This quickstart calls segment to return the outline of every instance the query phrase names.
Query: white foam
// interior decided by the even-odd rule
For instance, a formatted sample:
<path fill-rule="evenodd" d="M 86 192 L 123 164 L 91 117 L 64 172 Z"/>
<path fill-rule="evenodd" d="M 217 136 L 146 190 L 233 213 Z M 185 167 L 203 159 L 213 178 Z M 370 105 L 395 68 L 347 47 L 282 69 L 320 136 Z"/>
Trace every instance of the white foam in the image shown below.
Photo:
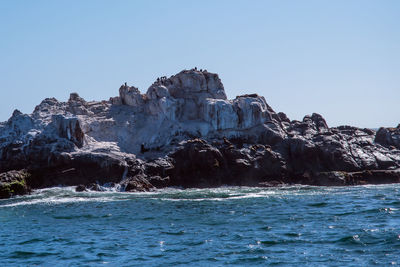
<path fill-rule="evenodd" d="M 38 204 L 49 205 L 54 205 L 67 203 L 88 202 L 105 202 L 123 200 L 124 194 L 122 193 L 115 193 L 114 191 L 92 192 L 75 192 L 75 187 L 52 187 L 54 188 L 39 189 L 34 191 L 31 195 L 15 197 L 15 198 L 0 201 L 0 207 L 10 207 L 26 205 L 34 205 Z M 3 205 L 1 202 L 6 202 Z M 11 201 L 13 203 L 8 203 Z"/>
<path fill-rule="evenodd" d="M 194 188 L 190 189 L 168 188 L 155 190 L 150 192 L 133 192 L 135 193 L 119 192 L 117 188 L 103 187 L 104 191 L 98 192 L 93 191 L 87 192 L 75 192 L 75 187 L 57 187 L 35 190 L 31 195 L 21 196 L 10 199 L 0 200 L 0 208 L 5 207 L 12 207 L 26 205 L 55 205 L 67 203 L 124 201 L 132 199 L 139 199 L 144 198 L 153 200 L 170 201 L 176 202 L 183 201 L 221 201 L 245 199 L 258 198 L 284 198 L 296 196 L 316 196 L 330 194 L 346 194 L 352 191 L 355 192 L 360 190 L 360 187 L 374 190 L 374 188 L 382 188 L 389 186 L 395 189 L 400 187 L 400 185 L 358 186 L 354 187 L 316 187 L 308 186 L 294 185 L 285 187 L 275 188 L 245 187 L 225 187 L 202 189 L 198 189 Z"/>

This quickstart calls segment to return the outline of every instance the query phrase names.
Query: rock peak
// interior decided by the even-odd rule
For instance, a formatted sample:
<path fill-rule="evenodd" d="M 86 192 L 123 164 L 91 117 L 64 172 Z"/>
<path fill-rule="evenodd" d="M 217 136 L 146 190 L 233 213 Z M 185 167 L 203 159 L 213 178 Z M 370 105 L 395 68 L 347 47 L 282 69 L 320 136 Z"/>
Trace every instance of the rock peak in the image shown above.
<path fill-rule="evenodd" d="M 165 86 L 168 90 L 170 95 L 174 98 L 197 99 L 195 98 L 203 99 L 207 98 L 220 99 L 226 100 L 227 98 L 225 92 L 224 87 L 217 73 L 211 73 L 206 70 L 197 70 L 197 68 L 188 70 L 184 70 L 168 78 L 165 76 L 160 77 L 154 82 L 152 86 L 157 85 Z"/>
<path fill-rule="evenodd" d="M 81 102 L 85 102 L 85 100 L 79 96 L 79 94 L 75 92 L 71 92 L 73 93 L 70 93 L 70 96 L 68 102 L 77 102 L 75 101 Z"/>
<path fill-rule="evenodd" d="M 15 109 L 12 114 L 12 117 L 15 117 L 23 114 L 22 113 L 20 110 L 16 109 Z"/>
<path fill-rule="evenodd" d="M 123 104 L 131 106 L 139 106 L 143 104 L 143 97 L 140 92 L 139 89 L 133 86 L 128 86 L 126 82 L 125 84 L 120 87 L 119 90 L 120 100 L 121 98 L 122 104 Z"/>

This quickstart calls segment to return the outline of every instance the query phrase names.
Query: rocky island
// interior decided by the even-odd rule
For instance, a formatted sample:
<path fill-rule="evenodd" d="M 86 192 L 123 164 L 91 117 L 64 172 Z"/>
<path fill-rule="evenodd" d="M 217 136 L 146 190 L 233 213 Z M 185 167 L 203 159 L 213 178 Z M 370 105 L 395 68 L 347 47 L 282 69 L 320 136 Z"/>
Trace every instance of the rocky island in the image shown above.
<path fill-rule="evenodd" d="M 286 184 L 331 185 L 349 185 L 395 183 L 400 182 L 400 124 L 397 128 L 363 129 L 349 126 L 329 127 L 323 117 L 316 113 L 305 116 L 302 121 L 291 120 L 282 112 L 276 113 L 267 103 L 264 97 L 253 94 L 241 95 L 232 100 L 227 99 L 223 85 L 218 75 L 204 70 L 190 69 L 172 76 L 158 78 L 143 95 L 136 87 L 125 84 L 119 88 L 119 96 L 102 101 L 86 101 L 76 93 L 72 93 L 66 103 L 53 98 L 44 99 L 34 110 L 32 114 L 23 114 L 16 109 L 9 120 L 0 124 L 0 199 L 28 193 L 33 189 L 62 185 L 77 186 L 76 190 L 100 190 L 105 186 L 112 186 L 122 191 L 144 191 L 171 186 L 187 187 L 215 187 L 223 185 L 248 186 L 277 186 Z"/>

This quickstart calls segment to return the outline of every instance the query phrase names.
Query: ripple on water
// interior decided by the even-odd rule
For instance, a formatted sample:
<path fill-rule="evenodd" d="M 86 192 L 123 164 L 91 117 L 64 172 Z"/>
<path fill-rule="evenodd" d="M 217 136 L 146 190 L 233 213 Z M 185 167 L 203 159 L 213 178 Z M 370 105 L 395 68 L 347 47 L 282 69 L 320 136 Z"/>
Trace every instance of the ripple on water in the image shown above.
<path fill-rule="evenodd" d="M 42 257 L 46 257 L 50 256 L 59 255 L 60 253 L 41 252 L 23 251 L 18 250 L 13 252 L 9 255 L 9 258 L 16 259 L 27 259 L 36 257 L 40 258 Z"/>
<path fill-rule="evenodd" d="M 328 206 L 328 203 L 324 202 L 319 202 L 317 203 L 312 203 L 308 205 L 311 207 L 320 207 L 322 208 Z"/>
<path fill-rule="evenodd" d="M 331 187 L 294 186 L 279 188 L 228 187 L 211 189 L 167 189 L 144 193 L 86 192 L 75 193 L 73 188 L 55 188 L 40 190 L 31 195 L 0 201 L 0 260 L 5 266 L 46 265 L 72 266 L 81 265 L 101 265 L 105 264 L 122 266 L 133 265 L 158 266 L 185 265 L 205 266 L 220 265 L 283 265 L 288 264 L 305 265 L 346 265 L 365 266 L 373 264 L 384 266 L 400 261 L 398 251 L 400 247 L 400 196 L 399 185 L 379 186 Z"/>
<path fill-rule="evenodd" d="M 165 232 L 160 232 L 163 234 L 169 235 L 173 235 L 178 236 L 186 234 L 184 233 L 186 232 L 182 230 L 180 231 Z"/>
<path fill-rule="evenodd" d="M 29 239 L 18 243 L 18 245 L 24 245 L 28 244 L 39 243 L 45 241 L 45 239 L 35 238 L 31 239 Z"/>

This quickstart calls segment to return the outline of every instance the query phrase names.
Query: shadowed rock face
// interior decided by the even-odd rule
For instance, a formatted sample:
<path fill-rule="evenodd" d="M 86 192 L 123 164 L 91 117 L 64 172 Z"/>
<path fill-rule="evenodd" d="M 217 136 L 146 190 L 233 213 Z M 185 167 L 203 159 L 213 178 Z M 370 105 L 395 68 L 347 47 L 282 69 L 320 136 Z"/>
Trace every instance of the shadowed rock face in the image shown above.
<path fill-rule="evenodd" d="M 8 198 L 12 196 L 18 195 L 22 195 L 26 194 L 30 192 L 30 188 L 27 184 L 27 180 L 29 179 L 31 175 L 25 170 L 22 170 L 18 171 L 13 171 L 5 172 L 0 174 L 0 199 L 4 198 Z"/>
<path fill-rule="evenodd" d="M 387 147 L 391 149 L 400 149 L 400 124 L 395 128 L 385 128 L 381 127 L 377 132 L 375 138 L 375 142 L 383 146 Z"/>
<path fill-rule="evenodd" d="M 23 114 L 16 110 L 8 121 L 0 123 L 0 172 L 25 169 L 33 176 L 28 182 L 34 188 L 63 184 L 68 185 L 86 184 L 93 188 L 93 183 L 120 183 L 122 188 L 128 191 L 143 190 L 165 186 L 202 187 L 224 185 L 272 185 L 286 183 L 301 183 L 321 185 L 396 182 L 400 159 L 400 128 L 381 128 L 377 131 L 347 126 L 329 128 L 323 117 L 316 113 L 305 116 L 302 121 L 292 121 L 282 112 L 277 113 L 268 105 L 263 97 L 256 94 L 247 94 L 228 101 L 222 83 L 217 74 L 192 69 L 183 71 L 169 78 L 163 77 L 152 84 L 144 95 L 135 87 L 125 84 L 120 87 L 118 96 L 106 101 L 86 101 L 73 92 L 67 102 L 60 102 L 53 98 L 44 99 L 31 114 Z M 366 180 L 359 173 L 370 171 Z M 372 179 L 379 169 L 378 177 L 388 177 Z"/>

